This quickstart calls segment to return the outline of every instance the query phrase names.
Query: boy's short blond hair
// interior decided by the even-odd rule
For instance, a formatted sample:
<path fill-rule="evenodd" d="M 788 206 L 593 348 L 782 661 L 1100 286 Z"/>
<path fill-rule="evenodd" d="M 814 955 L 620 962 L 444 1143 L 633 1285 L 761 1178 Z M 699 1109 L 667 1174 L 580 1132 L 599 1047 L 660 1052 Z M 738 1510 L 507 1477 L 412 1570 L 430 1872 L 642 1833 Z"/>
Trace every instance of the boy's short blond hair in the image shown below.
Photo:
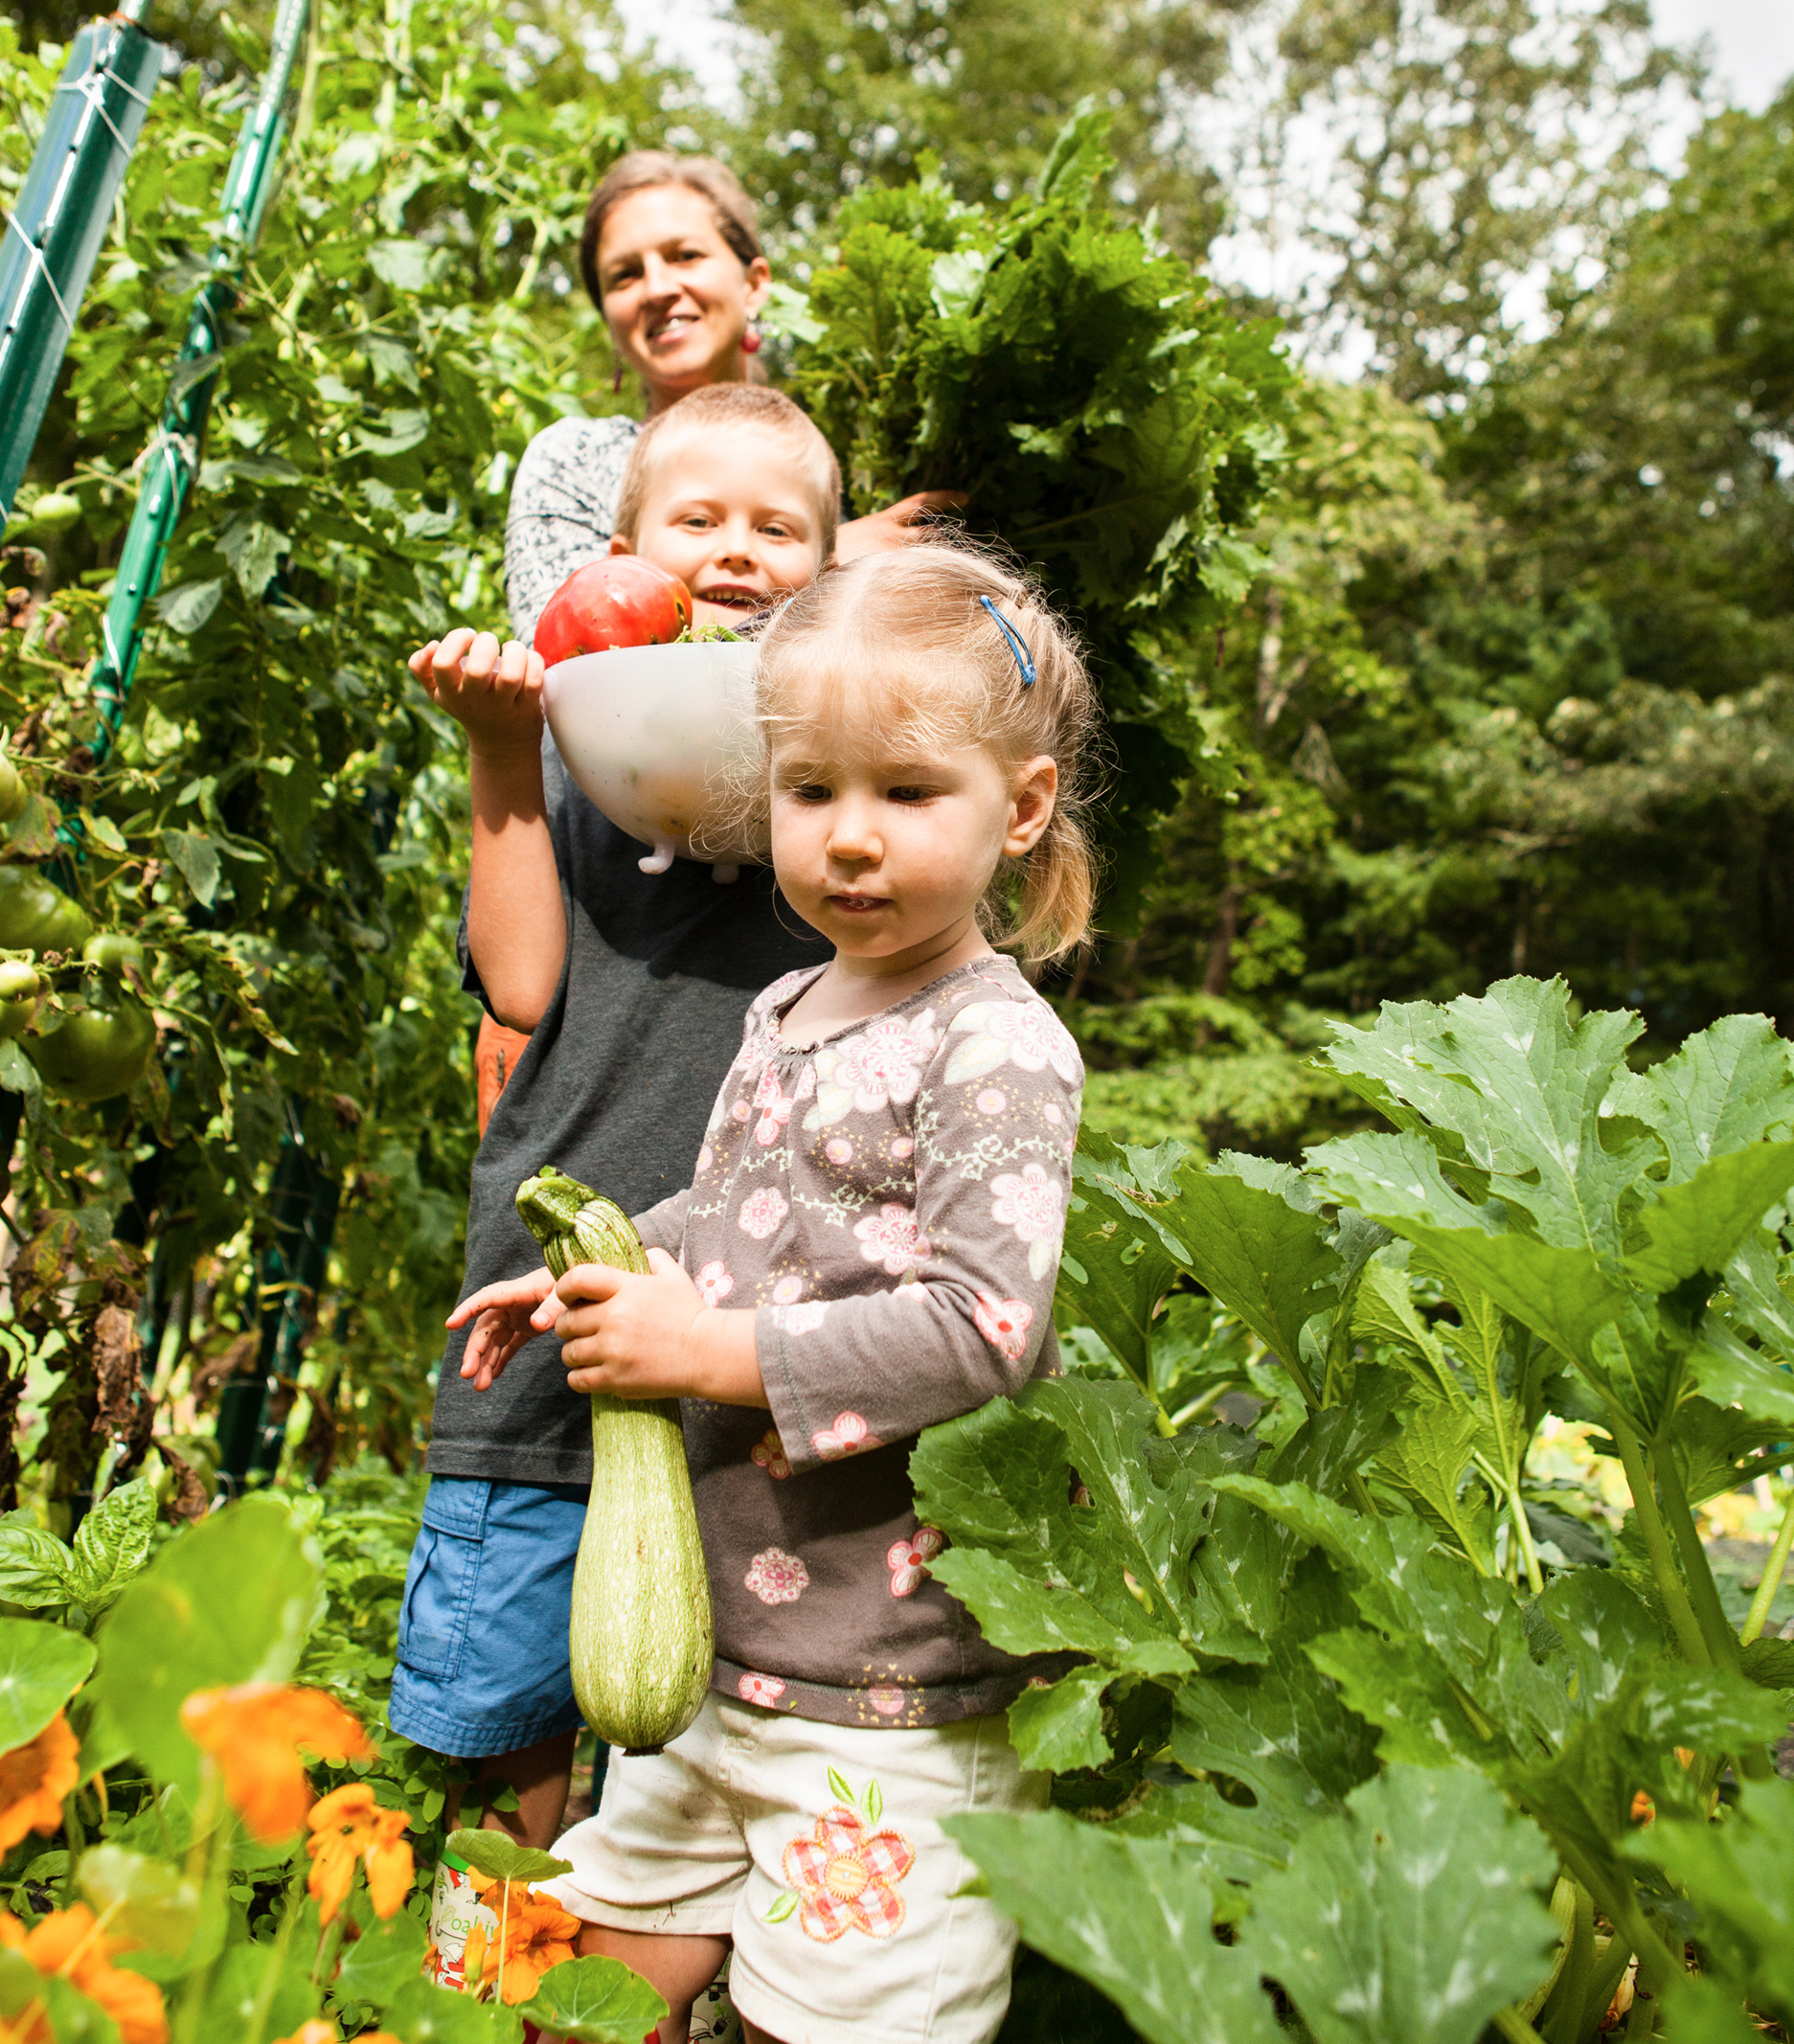
<path fill-rule="evenodd" d="M 644 507 L 658 465 L 673 446 L 690 438 L 746 427 L 761 428 L 787 441 L 802 460 L 816 501 L 821 564 L 832 557 L 840 511 L 841 482 L 837 459 L 815 424 L 790 398 L 765 386 L 727 383 L 703 386 L 648 420 L 635 440 L 624 478 L 613 530 L 634 546 Z"/>

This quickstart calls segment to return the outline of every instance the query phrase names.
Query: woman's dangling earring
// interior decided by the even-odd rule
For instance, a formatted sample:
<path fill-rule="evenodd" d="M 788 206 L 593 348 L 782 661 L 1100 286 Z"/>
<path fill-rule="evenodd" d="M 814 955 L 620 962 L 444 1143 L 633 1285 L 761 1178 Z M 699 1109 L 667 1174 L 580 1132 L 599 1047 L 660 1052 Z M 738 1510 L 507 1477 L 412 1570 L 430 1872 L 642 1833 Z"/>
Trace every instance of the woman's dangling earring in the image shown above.
<path fill-rule="evenodd" d="M 741 352 L 745 354 L 751 356 L 759 352 L 762 345 L 761 336 L 754 324 L 750 321 L 745 328 L 740 344 Z"/>
<path fill-rule="evenodd" d="M 619 357 L 614 374 L 612 383 L 613 394 L 621 394 L 624 384 L 624 373 L 623 363 Z"/>

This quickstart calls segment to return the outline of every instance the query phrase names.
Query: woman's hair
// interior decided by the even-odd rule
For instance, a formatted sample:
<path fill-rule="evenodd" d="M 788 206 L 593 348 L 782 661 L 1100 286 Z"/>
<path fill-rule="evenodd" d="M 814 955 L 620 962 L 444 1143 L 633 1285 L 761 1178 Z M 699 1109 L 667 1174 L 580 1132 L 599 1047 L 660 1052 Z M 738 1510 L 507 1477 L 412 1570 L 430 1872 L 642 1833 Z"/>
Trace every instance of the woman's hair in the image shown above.
<path fill-rule="evenodd" d="M 1032 584 L 988 556 L 963 544 L 920 543 L 860 557 L 794 595 L 761 639 L 757 672 L 758 710 L 769 741 L 786 740 L 846 720 L 879 742 L 942 750 L 973 745 L 988 749 L 1007 770 L 1044 754 L 1058 766 L 1057 797 L 1049 823 L 1011 884 L 1000 866 L 982 905 L 981 920 L 992 942 L 1017 946 L 1033 962 L 1056 958 L 1087 941 L 1094 905 L 1094 860 L 1085 824 L 1099 712 L 1079 647 Z M 1015 634 L 1033 671 L 1031 683 L 1003 625 Z"/>
<path fill-rule="evenodd" d="M 622 155 L 597 186 L 588 204 L 579 249 L 580 275 L 594 305 L 602 310 L 602 292 L 598 268 L 599 244 L 605 217 L 623 199 L 641 191 L 681 184 L 709 200 L 718 232 L 745 267 L 763 256 L 756 205 L 731 170 L 712 157 L 682 155 L 661 150 L 637 150 Z"/>
<path fill-rule="evenodd" d="M 831 448 L 806 414 L 787 397 L 765 386 L 727 383 L 702 386 L 647 421 L 635 440 L 624 476 L 613 530 L 633 546 L 647 497 L 659 463 L 683 440 L 756 427 L 783 439 L 804 466 L 815 502 L 822 562 L 832 556 L 840 508 L 841 481 L 838 464 Z"/>

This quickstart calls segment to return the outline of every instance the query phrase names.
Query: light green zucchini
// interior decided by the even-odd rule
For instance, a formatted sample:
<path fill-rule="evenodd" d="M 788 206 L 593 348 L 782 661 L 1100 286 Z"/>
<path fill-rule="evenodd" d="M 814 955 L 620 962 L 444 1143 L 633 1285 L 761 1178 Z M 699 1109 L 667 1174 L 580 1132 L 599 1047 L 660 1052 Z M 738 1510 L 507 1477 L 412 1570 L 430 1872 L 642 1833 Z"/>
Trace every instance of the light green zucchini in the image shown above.
<path fill-rule="evenodd" d="M 714 1653 L 714 1623 L 706 1565 L 689 1475 L 677 1401 L 625 1400 L 596 1393 L 592 1397 L 593 1479 L 575 1574 L 569 1643 L 573 1687 L 583 1716 L 601 1737 L 632 1753 L 655 1752 L 693 1721 L 710 1683 Z M 616 1204 L 549 1166 L 519 1187 L 516 1207 L 556 1279 L 577 1263 L 599 1262 L 645 1274 L 649 1265 L 632 1223 Z"/>

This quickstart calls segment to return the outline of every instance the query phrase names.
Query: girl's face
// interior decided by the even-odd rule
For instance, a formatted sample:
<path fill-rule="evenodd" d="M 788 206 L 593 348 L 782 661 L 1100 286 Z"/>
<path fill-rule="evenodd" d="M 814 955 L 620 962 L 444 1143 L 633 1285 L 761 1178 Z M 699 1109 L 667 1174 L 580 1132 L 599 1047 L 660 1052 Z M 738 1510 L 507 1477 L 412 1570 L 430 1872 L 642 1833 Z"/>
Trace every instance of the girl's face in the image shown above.
<path fill-rule="evenodd" d="M 744 426 L 677 442 L 658 464 L 644 501 L 633 540 L 613 536 L 611 552 L 638 554 L 683 579 L 693 596 L 693 624 L 736 626 L 776 598 L 812 582 L 821 565 L 822 526 L 814 481 L 789 437 Z"/>
<path fill-rule="evenodd" d="M 745 265 L 723 238 L 709 199 L 687 186 L 672 184 L 632 193 L 610 210 L 602 228 L 596 260 L 604 317 L 619 353 L 648 384 L 651 411 L 661 411 L 686 393 L 709 383 L 742 380 L 746 369 L 740 345 L 747 323 L 766 300 L 771 272 L 763 258 Z"/>
<path fill-rule="evenodd" d="M 780 887 L 798 913 L 834 944 L 839 955 L 894 973 L 925 960 L 975 930 L 977 906 L 1002 858 L 1020 856 L 1035 844 L 1050 819 L 1056 789 L 1056 766 L 1042 756 L 1010 770 L 982 746 L 938 751 L 881 743 L 842 724 L 819 736 L 775 743 L 773 761 L 772 852 Z"/>

